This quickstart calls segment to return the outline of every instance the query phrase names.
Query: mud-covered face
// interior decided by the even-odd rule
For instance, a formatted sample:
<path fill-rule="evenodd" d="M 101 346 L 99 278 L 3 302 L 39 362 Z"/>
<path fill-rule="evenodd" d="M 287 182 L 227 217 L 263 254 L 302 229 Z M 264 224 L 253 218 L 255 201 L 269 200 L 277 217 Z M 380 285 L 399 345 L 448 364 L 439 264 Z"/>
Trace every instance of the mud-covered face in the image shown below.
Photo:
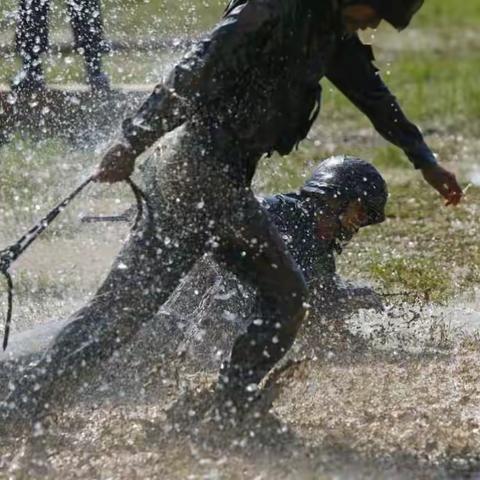
<path fill-rule="evenodd" d="M 339 219 L 342 231 L 351 239 L 359 230 L 361 228 L 368 225 L 369 221 L 368 214 L 363 204 L 358 201 L 350 202 L 345 209 L 339 216 Z"/>
<path fill-rule="evenodd" d="M 353 33 L 359 30 L 364 30 L 368 28 L 374 29 L 378 27 L 382 19 L 376 10 L 369 5 L 359 4 L 357 5 L 352 5 L 344 7 L 342 11 L 343 19 L 346 31 L 350 33 Z"/>
<path fill-rule="evenodd" d="M 338 214 L 324 207 L 321 215 L 318 216 L 316 225 L 317 235 L 320 240 L 332 242 L 336 251 L 340 253 L 346 245 L 361 228 L 369 224 L 368 214 L 364 206 L 359 201 L 349 202 L 346 207 L 342 209 L 342 213 Z"/>
<path fill-rule="evenodd" d="M 369 224 L 368 214 L 364 206 L 359 202 L 355 201 L 348 204 L 344 211 L 338 216 L 338 228 L 334 244 L 336 250 L 339 254 L 358 231 Z"/>

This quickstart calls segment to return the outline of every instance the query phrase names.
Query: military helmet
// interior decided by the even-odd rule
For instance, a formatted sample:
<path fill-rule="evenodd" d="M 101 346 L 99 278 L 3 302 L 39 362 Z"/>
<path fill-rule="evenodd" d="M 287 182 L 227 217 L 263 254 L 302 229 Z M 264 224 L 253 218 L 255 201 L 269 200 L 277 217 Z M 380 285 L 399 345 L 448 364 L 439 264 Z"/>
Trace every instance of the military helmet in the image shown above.
<path fill-rule="evenodd" d="M 412 18 L 416 14 L 423 4 L 425 0 L 343 0 L 343 6 L 354 5 L 361 5 L 359 4 L 369 5 L 377 11 L 380 16 L 398 30 L 404 30 L 410 23 Z"/>
<path fill-rule="evenodd" d="M 317 166 L 312 175 L 300 190 L 310 196 L 322 196 L 329 195 L 344 201 L 346 205 L 353 201 L 360 201 L 366 209 L 369 225 L 383 222 L 385 218 L 385 207 L 388 195 L 387 186 L 383 178 L 376 168 L 368 162 L 358 158 L 349 156 L 335 156 L 323 161 Z"/>

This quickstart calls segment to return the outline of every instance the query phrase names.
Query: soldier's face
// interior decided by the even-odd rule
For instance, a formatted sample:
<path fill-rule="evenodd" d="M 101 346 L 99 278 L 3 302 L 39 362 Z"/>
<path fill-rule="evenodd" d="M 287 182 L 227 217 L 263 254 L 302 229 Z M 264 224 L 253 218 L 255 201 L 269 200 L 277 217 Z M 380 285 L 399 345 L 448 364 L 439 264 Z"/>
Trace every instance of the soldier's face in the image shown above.
<path fill-rule="evenodd" d="M 351 5 L 344 8 L 342 12 L 345 28 L 349 33 L 353 33 L 359 30 L 364 30 L 368 28 L 376 29 L 381 22 L 381 18 L 373 7 L 366 5 L 358 4 L 360 5 Z"/>
<path fill-rule="evenodd" d="M 326 215 L 324 210 L 317 220 L 316 226 L 317 238 L 324 241 L 333 241 L 335 248 L 339 254 L 346 245 L 360 229 L 368 224 L 368 216 L 366 210 L 360 202 L 350 202 L 340 215 L 334 213 L 334 208 L 330 215 Z"/>
<path fill-rule="evenodd" d="M 359 231 L 359 229 L 368 224 L 368 215 L 363 205 L 359 202 L 350 202 L 344 212 L 339 216 L 340 223 L 342 227 L 341 229 L 344 236 L 349 240 Z"/>

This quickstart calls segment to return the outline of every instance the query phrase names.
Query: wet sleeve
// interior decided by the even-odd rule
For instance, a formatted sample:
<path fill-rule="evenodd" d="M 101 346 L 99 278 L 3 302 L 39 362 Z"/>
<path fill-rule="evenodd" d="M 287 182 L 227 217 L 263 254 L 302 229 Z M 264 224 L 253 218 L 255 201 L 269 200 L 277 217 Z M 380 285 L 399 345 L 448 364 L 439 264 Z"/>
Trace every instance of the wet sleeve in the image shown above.
<path fill-rule="evenodd" d="M 306 276 L 307 283 L 309 291 L 309 298 L 314 308 L 322 312 L 324 308 L 333 307 L 337 307 L 337 301 L 341 288 L 337 280 L 335 261 L 333 253 L 326 253 L 322 256 L 320 269 L 318 264 L 317 268 L 312 271 L 310 277 Z"/>
<path fill-rule="evenodd" d="M 368 116 L 375 128 L 385 139 L 403 150 L 416 169 L 420 169 L 437 164 L 434 154 L 425 142 L 423 136 L 418 128 L 407 119 L 395 97 L 389 90 L 382 80 L 378 70 L 373 64 L 374 58 L 371 46 L 363 45 L 357 35 L 353 35 L 343 41 L 335 54 L 327 72 L 327 78 L 343 93 L 364 113 Z"/>
<path fill-rule="evenodd" d="M 137 153 L 141 153 L 162 136 L 185 122 L 199 108 L 207 109 L 225 94 L 225 85 L 241 77 L 242 73 L 252 67 L 248 63 L 246 51 L 258 38 L 266 25 L 274 20 L 276 13 L 270 0 L 254 0 L 247 3 L 243 3 L 229 12 L 205 39 L 198 42 L 171 71 L 164 83 L 157 86 L 154 91 L 134 116 L 123 123 L 123 133 Z"/>
<path fill-rule="evenodd" d="M 335 288 L 336 286 L 335 280 L 336 276 L 336 263 L 334 253 L 331 251 L 326 251 L 322 256 L 320 262 L 319 262 L 321 266 L 317 269 L 317 275 L 318 279 L 322 281 L 326 285 L 327 285 L 331 288 Z"/>

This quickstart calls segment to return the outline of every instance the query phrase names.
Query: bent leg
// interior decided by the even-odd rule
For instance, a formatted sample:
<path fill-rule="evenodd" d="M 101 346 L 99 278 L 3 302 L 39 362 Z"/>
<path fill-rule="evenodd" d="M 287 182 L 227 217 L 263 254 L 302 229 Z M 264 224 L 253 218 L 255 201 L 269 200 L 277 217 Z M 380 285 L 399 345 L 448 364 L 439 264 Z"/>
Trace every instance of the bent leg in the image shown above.
<path fill-rule="evenodd" d="M 223 240 L 221 247 L 215 257 L 242 280 L 252 285 L 257 291 L 258 314 L 253 318 L 246 332 L 237 339 L 232 350 L 230 362 L 221 367 L 220 384 L 235 391 L 244 390 L 251 384 L 257 385 L 285 354 L 292 345 L 305 314 L 304 305 L 306 286 L 301 272 L 288 252 L 276 229 L 265 212 L 251 193 L 243 217 L 234 222 L 232 233 Z"/>
<path fill-rule="evenodd" d="M 53 402 L 63 402 L 67 391 L 74 391 L 76 387 L 86 375 L 91 376 L 100 365 L 135 335 L 144 323 L 150 321 L 161 306 L 175 288 L 182 277 L 191 267 L 198 257 L 197 251 L 193 243 L 187 248 L 175 248 L 176 242 L 172 242 L 172 247 L 168 248 L 157 229 L 146 228 L 132 235 L 118 256 L 108 276 L 90 303 L 74 315 L 74 320 L 61 331 L 39 363 L 29 370 L 16 387 L 9 400 L 26 409 L 32 415 L 39 415 Z M 162 232 L 169 231 L 168 225 L 162 224 Z"/>

